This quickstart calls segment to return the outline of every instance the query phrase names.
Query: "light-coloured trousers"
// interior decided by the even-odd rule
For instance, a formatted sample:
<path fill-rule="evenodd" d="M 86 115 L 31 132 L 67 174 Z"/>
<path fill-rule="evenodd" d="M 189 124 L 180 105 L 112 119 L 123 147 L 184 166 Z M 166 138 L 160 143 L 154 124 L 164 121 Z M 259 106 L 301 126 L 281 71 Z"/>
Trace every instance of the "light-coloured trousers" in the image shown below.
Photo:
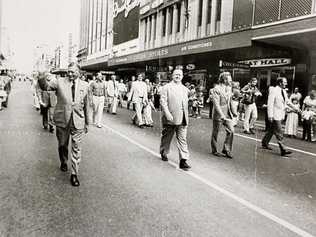
<path fill-rule="evenodd" d="M 234 125 L 233 121 L 227 120 L 228 121 L 223 121 L 215 119 L 213 121 L 213 128 L 211 142 L 211 148 L 213 153 L 218 152 L 217 147 L 217 141 L 219 133 L 220 127 L 223 125 L 225 127 L 226 133 L 226 137 L 224 143 L 223 149 L 222 150 L 230 153 L 232 151 L 233 145 L 234 129 Z"/>
<path fill-rule="evenodd" d="M 103 112 L 104 106 L 105 97 L 103 96 L 93 96 L 93 100 L 94 116 L 94 121 L 96 124 L 97 125 L 101 125 Z"/>
<path fill-rule="evenodd" d="M 84 129 L 76 129 L 73 124 L 72 119 L 71 120 L 69 124 L 66 128 L 60 127 L 56 127 L 56 134 L 58 142 L 58 149 L 60 161 L 62 164 L 67 162 L 68 158 L 68 151 L 69 139 L 71 135 L 71 173 L 77 175 L 79 171 L 79 166 L 81 159 L 81 141 L 84 134 Z"/>
<path fill-rule="evenodd" d="M 258 115 L 257 108 L 255 103 L 251 103 L 253 104 L 245 105 L 245 112 L 244 125 L 244 129 L 245 131 L 249 131 L 249 129 L 253 129 L 254 127 L 254 125 L 258 117 Z"/>
<path fill-rule="evenodd" d="M 183 159 L 188 160 L 189 158 L 189 153 L 187 141 L 187 126 L 181 125 L 170 125 L 164 124 L 163 127 L 160 146 L 160 154 L 167 155 L 168 153 L 169 155 L 171 142 L 175 132 L 176 134 L 177 142 L 177 146 L 179 153 L 179 160 Z"/>
<path fill-rule="evenodd" d="M 108 112 L 115 113 L 116 113 L 117 109 L 118 100 L 116 96 L 112 97 L 113 96 L 109 96 L 108 99 Z"/>
<path fill-rule="evenodd" d="M 133 103 L 135 104 L 135 113 L 132 118 L 133 121 L 135 121 L 135 123 L 139 125 L 143 125 L 144 124 L 142 114 L 143 107 L 143 103 L 141 102 L 137 102 Z"/>

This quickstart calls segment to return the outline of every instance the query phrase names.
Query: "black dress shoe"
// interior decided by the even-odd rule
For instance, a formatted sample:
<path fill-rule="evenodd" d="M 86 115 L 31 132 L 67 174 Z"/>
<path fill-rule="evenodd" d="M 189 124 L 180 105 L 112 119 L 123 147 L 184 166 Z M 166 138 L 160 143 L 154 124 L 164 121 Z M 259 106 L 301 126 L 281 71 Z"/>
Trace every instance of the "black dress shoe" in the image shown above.
<path fill-rule="evenodd" d="M 54 133 L 54 127 L 52 125 L 49 129 L 50 134 L 51 133 Z"/>
<path fill-rule="evenodd" d="M 272 148 L 270 146 L 266 145 L 262 145 L 262 147 L 263 149 L 272 150 Z"/>
<path fill-rule="evenodd" d="M 68 168 L 66 163 L 62 163 L 60 167 L 60 170 L 64 172 L 65 172 L 69 169 Z"/>
<path fill-rule="evenodd" d="M 168 157 L 166 155 L 162 154 L 161 153 L 161 157 L 162 161 L 168 161 Z"/>
<path fill-rule="evenodd" d="M 144 125 L 139 125 L 138 127 L 142 129 L 146 126 Z"/>
<path fill-rule="evenodd" d="M 218 152 L 212 152 L 213 155 L 219 157 L 223 157 L 221 156 L 223 155 Z"/>
<path fill-rule="evenodd" d="M 187 164 L 185 159 L 181 159 L 180 161 L 179 168 L 185 171 L 189 170 L 191 167 Z"/>
<path fill-rule="evenodd" d="M 250 133 L 254 135 L 255 134 L 256 134 L 254 129 L 249 129 Z"/>
<path fill-rule="evenodd" d="M 251 132 L 246 130 L 244 130 L 243 133 L 246 134 L 251 134 Z"/>
<path fill-rule="evenodd" d="M 232 159 L 233 157 L 230 152 L 223 150 L 222 152 L 226 157 L 227 158 Z"/>
<path fill-rule="evenodd" d="M 292 152 L 287 150 L 282 150 L 281 152 L 281 156 L 284 156 L 292 154 Z"/>
<path fill-rule="evenodd" d="M 78 181 L 77 175 L 72 174 L 70 178 L 70 179 L 72 186 L 80 186 L 79 179 Z"/>

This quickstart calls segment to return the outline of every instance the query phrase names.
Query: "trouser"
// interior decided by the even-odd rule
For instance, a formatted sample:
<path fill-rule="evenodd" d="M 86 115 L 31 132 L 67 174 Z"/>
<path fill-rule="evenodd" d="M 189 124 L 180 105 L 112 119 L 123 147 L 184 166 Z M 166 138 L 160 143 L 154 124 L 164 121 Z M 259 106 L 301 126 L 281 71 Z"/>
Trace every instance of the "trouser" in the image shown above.
<path fill-rule="evenodd" d="M 118 99 L 119 101 L 118 103 L 122 109 L 123 106 L 123 97 L 124 93 L 123 92 L 119 92 Z"/>
<path fill-rule="evenodd" d="M 71 136 L 71 173 L 77 175 L 79 170 L 79 166 L 81 159 L 81 141 L 84 134 L 84 129 L 76 129 L 74 126 L 72 118 L 66 128 L 60 127 L 56 127 L 56 134 L 58 142 L 58 148 L 59 156 L 61 164 L 63 164 L 67 162 L 68 158 L 68 149 L 70 134 Z"/>
<path fill-rule="evenodd" d="M 244 129 L 245 131 L 249 131 L 249 129 L 253 129 L 258 116 L 256 104 L 255 103 L 251 103 L 253 104 L 245 105 L 245 114 L 244 125 Z"/>
<path fill-rule="evenodd" d="M 103 96 L 93 96 L 93 100 L 94 116 L 94 121 L 96 124 L 97 125 L 101 125 L 103 112 L 104 107 L 104 103 L 105 97 Z"/>
<path fill-rule="evenodd" d="M 209 118 L 212 119 L 213 109 L 213 104 L 212 100 L 209 104 L 210 108 L 209 106 Z"/>
<path fill-rule="evenodd" d="M 135 113 L 132 118 L 133 121 L 135 121 L 135 123 L 139 125 L 143 125 L 144 124 L 142 114 L 143 107 L 143 103 L 141 102 L 137 102 L 133 103 L 135 104 Z"/>
<path fill-rule="evenodd" d="M 264 146 L 268 146 L 271 139 L 274 134 L 277 140 L 281 151 L 286 149 L 282 142 L 283 140 L 283 134 L 281 120 L 274 120 L 271 122 L 269 122 L 269 125 L 265 134 L 265 135 L 262 140 L 262 145 Z"/>
<path fill-rule="evenodd" d="M 54 108 L 55 107 L 45 107 L 41 105 L 40 107 L 42 118 L 42 124 L 44 128 L 47 128 L 49 126 L 50 128 L 54 126 L 53 120 Z"/>
<path fill-rule="evenodd" d="M 234 131 L 234 127 L 232 122 L 225 121 L 214 119 L 213 122 L 213 127 L 211 143 L 211 148 L 213 153 L 218 152 L 217 147 L 217 142 L 219 131 L 222 124 L 225 128 L 226 132 L 226 136 L 222 150 L 228 152 L 229 154 L 232 150 L 233 142 Z"/>
<path fill-rule="evenodd" d="M 185 125 L 170 125 L 164 124 L 163 127 L 160 146 L 160 154 L 167 155 L 168 153 L 169 155 L 171 142 L 175 132 L 176 134 L 177 142 L 177 146 L 179 153 L 179 160 L 183 159 L 188 160 L 189 158 L 189 152 L 187 142 L 187 126 Z"/>
<path fill-rule="evenodd" d="M 306 137 L 308 141 L 311 141 L 311 136 L 312 124 L 312 120 L 303 120 L 303 132 L 302 139 L 306 140 L 305 139 Z"/>
<path fill-rule="evenodd" d="M 117 97 L 108 97 L 108 112 L 114 113 L 115 115 L 117 108 Z"/>

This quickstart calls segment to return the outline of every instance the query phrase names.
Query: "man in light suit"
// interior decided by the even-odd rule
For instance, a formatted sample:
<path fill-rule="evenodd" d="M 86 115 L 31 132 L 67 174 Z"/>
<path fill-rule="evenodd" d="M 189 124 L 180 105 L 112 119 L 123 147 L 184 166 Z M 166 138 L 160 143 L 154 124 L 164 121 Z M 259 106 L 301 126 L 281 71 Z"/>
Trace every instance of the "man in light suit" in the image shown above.
<path fill-rule="evenodd" d="M 118 101 L 118 96 L 119 92 L 118 90 L 119 88 L 118 83 L 116 79 L 116 75 L 111 75 L 111 80 L 108 81 L 106 85 L 107 96 L 108 100 L 108 108 L 107 112 L 111 112 L 112 114 L 116 114 L 117 107 Z"/>
<path fill-rule="evenodd" d="M 287 79 L 284 77 L 279 77 L 277 80 L 277 86 L 273 88 L 272 86 L 269 90 L 267 108 L 267 112 L 268 116 L 269 124 L 268 128 L 262 140 L 262 148 L 272 150 L 269 145 L 269 143 L 273 135 L 275 135 L 278 141 L 279 146 L 280 150 L 281 156 L 285 156 L 291 154 L 292 152 L 285 149 L 285 147 L 282 142 L 283 138 L 282 122 L 285 118 L 285 110 L 287 105 L 296 111 L 297 110 L 293 104 L 289 100 L 285 89 L 287 86 Z"/>
<path fill-rule="evenodd" d="M 160 150 L 161 157 L 163 161 L 169 161 L 167 156 L 170 150 L 170 146 L 174 133 L 176 133 L 177 143 L 179 154 L 179 160 L 180 158 L 179 167 L 180 169 L 187 170 L 191 168 L 187 163 L 187 161 L 189 158 L 189 152 L 187 142 L 187 129 L 189 120 L 188 111 L 188 102 L 189 90 L 182 84 L 183 74 L 182 69 L 174 69 L 172 76 L 172 81 L 161 88 L 161 95 L 160 102 L 162 109 L 162 121 L 163 127 L 161 139 Z"/>
<path fill-rule="evenodd" d="M 143 81 L 144 77 L 144 76 L 142 73 L 138 74 L 137 81 L 133 82 L 132 85 L 130 93 L 127 101 L 131 101 L 134 105 L 135 103 L 135 113 L 132 118 L 134 124 L 138 124 L 139 127 L 142 128 L 144 127 L 144 124 L 142 116 L 142 112 L 143 106 L 147 104 L 148 102 L 147 86 L 145 82 Z"/>
<path fill-rule="evenodd" d="M 68 77 L 61 77 L 48 83 L 40 82 L 42 89 L 47 90 L 55 90 L 57 95 L 57 103 L 54 114 L 54 120 L 56 127 L 56 134 L 58 142 L 58 146 L 59 156 L 61 164 L 60 169 L 65 173 L 68 169 L 67 165 L 68 155 L 68 147 L 70 135 L 72 140 L 71 145 L 71 176 L 70 181 L 73 186 L 79 186 L 80 184 L 78 178 L 79 164 L 81 160 L 81 141 L 84 134 L 88 132 L 89 119 L 88 114 L 88 92 L 89 88 L 88 83 L 79 79 L 79 69 L 75 64 L 68 69 Z"/>
<path fill-rule="evenodd" d="M 232 151 L 234 131 L 233 120 L 233 114 L 231 108 L 231 104 L 232 90 L 231 86 L 232 82 L 231 74 L 228 72 L 222 72 L 219 76 L 218 83 L 212 90 L 211 95 L 212 93 L 213 107 L 213 126 L 212 137 L 211 142 L 212 154 L 219 157 L 222 156 L 217 149 L 217 141 L 219 130 L 222 124 L 225 128 L 226 132 L 226 136 L 222 152 L 227 158 L 232 159 L 233 157 L 231 153 Z"/>

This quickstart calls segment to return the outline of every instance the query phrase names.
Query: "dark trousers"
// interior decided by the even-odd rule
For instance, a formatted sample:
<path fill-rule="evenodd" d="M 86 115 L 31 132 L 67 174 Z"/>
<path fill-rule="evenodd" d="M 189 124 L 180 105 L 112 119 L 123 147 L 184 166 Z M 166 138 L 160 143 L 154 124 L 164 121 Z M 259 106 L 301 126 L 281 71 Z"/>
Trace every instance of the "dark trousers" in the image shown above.
<path fill-rule="evenodd" d="M 303 124 L 302 122 L 303 128 L 303 134 L 302 138 L 304 141 L 306 137 L 308 141 L 311 141 L 311 134 L 312 124 L 312 120 L 303 120 Z"/>
<path fill-rule="evenodd" d="M 41 105 L 40 108 L 40 112 L 42 116 L 42 124 L 44 128 L 47 128 L 48 126 L 48 114 L 49 108 L 47 107 L 45 107 Z"/>
<path fill-rule="evenodd" d="M 209 104 L 210 108 L 209 109 L 209 118 L 212 119 L 213 105 L 213 104 L 212 100 Z"/>
<path fill-rule="evenodd" d="M 81 141 L 84 134 L 84 129 L 77 129 L 74 127 L 73 120 L 71 119 L 67 127 L 63 128 L 64 127 L 56 127 L 56 134 L 58 142 L 58 149 L 60 161 L 63 164 L 67 162 L 68 158 L 68 150 L 70 135 L 72 140 L 71 143 L 71 163 L 72 167 L 71 172 L 73 174 L 78 174 L 79 166 L 81 159 Z"/>
<path fill-rule="evenodd" d="M 273 120 L 273 122 L 269 122 L 267 128 L 265 135 L 262 140 L 262 145 L 264 146 L 268 146 L 271 139 L 274 134 L 278 142 L 279 146 L 281 150 L 285 150 L 285 148 L 282 142 L 283 140 L 283 132 L 282 127 L 281 120 Z"/>
<path fill-rule="evenodd" d="M 234 128 L 232 122 L 226 121 L 224 122 L 221 120 L 214 119 L 213 122 L 213 127 L 211 143 L 211 148 L 213 153 L 218 152 L 217 147 L 217 141 L 220 128 L 223 125 L 225 127 L 226 133 L 226 137 L 224 143 L 223 149 L 222 150 L 227 152 L 230 153 L 231 153 L 233 144 Z"/>

